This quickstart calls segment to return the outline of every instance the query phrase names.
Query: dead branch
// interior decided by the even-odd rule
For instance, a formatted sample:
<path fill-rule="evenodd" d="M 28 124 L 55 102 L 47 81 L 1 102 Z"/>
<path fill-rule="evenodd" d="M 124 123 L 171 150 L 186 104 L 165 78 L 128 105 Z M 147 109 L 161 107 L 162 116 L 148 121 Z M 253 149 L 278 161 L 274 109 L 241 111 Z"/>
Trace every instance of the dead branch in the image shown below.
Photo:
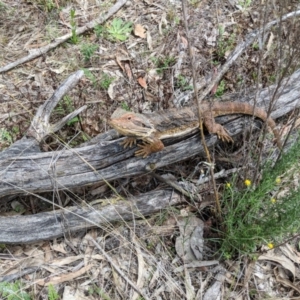
<path fill-rule="evenodd" d="M 127 201 L 122 200 L 116 201 L 113 199 L 103 199 L 103 204 L 98 204 L 94 206 L 64 208 L 56 211 L 24 216 L 0 217 L 0 243 L 31 243 L 43 240 L 51 239 L 62 236 L 67 233 L 73 233 L 77 231 L 84 230 L 94 227 L 99 227 L 104 228 L 112 222 L 119 221 L 127 221 L 156 213 L 165 208 L 171 205 L 177 205 L 183 201 L 180 195 L 169 190 L 157 190 L 135 197 L 130 197 Z M 43 201 L 50 201 L 42 197 L 37 196 Z"/>
<path fill-rule="evenodd" d="M 33 119 L 27 133 L 27 138 L 32 137 L 39 143 L 47 136 L 57 131 L 63 127 L 66 123 L 86 109 L 86 105 L 78 109 L 66 116 L 56 124 L 52 125 L 49 122 L 51 114 L 55 107 L 65 94 L 67 94 L 78 82 L 82 77 L 84 73 L 83 71 L 77 71 L 69 76 L 54 93 L 44 104 L 40 106 Z"/>
<path fill-rule="evenodd" d="M 30 50 L 28 55 L 17 60 L 1 68 L 0 69 L 0 73 L 8 71 L 22 64 L 32 60 L 46 53 L 55 48 L 59 45 L 67 41 L 72 37 L 72 33 L 70 33 L 55 39 L 55 40 L 51 43 L 43 47 L 38 48 Z M 97 25 L 104 23 L 107 20 L 121 8 L 128 0 L 119 0 L 116 4 L 111 7 L 108 12 L 105 16 L 101 16 L 98 18 L 88 23 L 84 26 L 78 28 L 75 32 L 76 35 L 80 35 L 92 29 Z"/>

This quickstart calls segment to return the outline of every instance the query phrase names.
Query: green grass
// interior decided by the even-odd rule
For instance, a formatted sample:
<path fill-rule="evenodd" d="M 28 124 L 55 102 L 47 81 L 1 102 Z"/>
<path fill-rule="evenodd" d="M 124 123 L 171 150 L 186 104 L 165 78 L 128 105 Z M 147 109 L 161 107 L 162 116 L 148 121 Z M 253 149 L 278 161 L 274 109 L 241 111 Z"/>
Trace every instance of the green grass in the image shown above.
<path fill-rule="evenodd" d="M 96 35 L 98 38 L 104 35 L 105 29 L 106 28 L 102 25 L 96 25 L 94 29 L 94 31 Z"/>
<path fill-rule="evenodd" d="M 245 10 L 247 9 L 251 6 L 252 2 L 252 0 L 239 0 L 238 3 L 238 5 L 242 8 L 240 9 Z"/>
<path fill-rule="evenodd" d="M 75 9 L 71 9 L 70 12 L 70 17 L 71 31 L 72 35 L 70 39 L 71 43 L 74 44 L 78 44 L 79 40 L 79 38 L 76 33 L 77 26 L 76 22 L 75 17 L 76 14 Z"/>
<path fill-rule="evenodd" d="M 82 69 L 84 72 L 85 77 L 89 79 L 92 83 L 95 88 L 97 85 L 97 81 L 96 76 L 88 69 L 84 68 Z"/>
<path fill-rule="evenodd" d="M 114 80 L 114 78 L 105 73 L 102 73 L 101 78 L 99 84 L 102 89 L 107 90 L 108 90 L 108 89 L 110 85 Z"/>
<path fill-rule="evenodd" d="M 60 299 L 60 298 L 57 292 L 52 284 L 51 283 L 48 287 L 48 300 L 56 300 Z"/>
<path fill-rule="evenodd" d="M 0 130 L 0 143 L 3 142 L 10 144 L 13 142 L 13 138 L 11 134 L 12 133 L 9 133 L 6 129 L 2 128 Z"/>
<path fill-rule="evenodd" d="M 176 87 L 180 88 L 181 91 L 193 90 L 193 88 L 189 83 L 188 79 L 182 75 L 180 73 L 177 78 Z"/>
<path fill-rule="evenodd" d="M 32 299 L 29 294 L 24 291 L 24 287 L 22 283 L 19 281 L 15 281 L 14 283 L 6 282 L 1 282 L 0 285 L 0 295 L 2 296 L 1 299 L 12 300 L 30 300 Z"/>
<path fill-rule="evenodd" d="M 81 53 L 84 58 L 85 63 L 86 62 L 90 61 L 91 58 L 95 52 L 98 48 L 98 45 L 90 43 L 85 43 L 87 44 L 82 44 L 80 49 Z"/>
<path fill-rule="evenodd" d="M 221 80 L 219 84 L 218 85 L 217 90 L 215 94 L 216 97 L 220 97 L 223 96 L 226 88 L 226 85 L 224 80 Z"/>
<path fill-rule="evenodd" d="M 158 74 L 162 74 L 166 69 L 168 69 L 175 64 L 176 60 L 175 58 L 170 56 L 165 56 L 167 57 L 161 58 L 151 57 L 151 59 L 156 66 L 157 70 L 156 68 Z"/>
<path fill-rule="evenodd" d="M 299 231 L 300 227 L 300 207 L 299 202 L 300 196 L 300 188 L 294 188 L 286 185 L 292 181 L 293 176 L 299 176 L 299 174 L 295 174 L 299 167 L 300 149 L 300 140 L 298 140 L 290 150 L 282 156 L 279 162 L 272 168 L 270 164 L 266 166 L 262 175 L 262 179 L 256 188 L 252 187 L 251 180 L 245 182 L 247 187 L 245 191 L 240 192 L 235 189 L 235 182 L 227 184 L 226 191 L 223 198 L 223 215 L 224 221 L 221 227 L 223 236 L 220 240 L 220 250 L 224 258 L 228 259 L 238 255 L 250 254 L 258 250 L 261 245 L 268 245 L 271 247 L 282 242 L 289 235 Z M 287 190 L 284 197 L 277 198 L 278 192 L 283 188 Z"/>
<path fill-rule="evenodd" d="M 130 108 L 126 102 L 122 102 L 121 104 L 121 108 L 127 111 L 130 111 Z"/>
<path fill-rule="evenodd" d="M 63 97 L 62 101 L 60 101 L 55 109 L 55 112 L 59 115 L 64 116 L 74 111 L 75 109 L 73 102 L 73 100 L 67 95 Z M 80 121 L 78 116 L 75 116 L 75 117 L 68 121 L 66 125 L 70 126 Z"/>
<path fill-rule="evenodd" d="M 225 28 L 221 25 L 219 25 L 219 32 L 217 42 L 217 54 L 219 58 L 224 58 L 226 54 L 226 53 L 230 52 L 234 48 L 236 41 L 236 37 L 234 33 L 233 33 L 228 36 L 225 35 Z"/>
<path fill-rule="evenodd" d="M 99 87 L 102 89 L 107 91 L 110 85 L 114 80 L 115 78 L 110 76 L 107 74 L 103 72 L 102 73 L 100 76 L 100 79 L 97 79 L 97 78 L 91 71 L 87 69 L 83 69 L 85 75 L 93 84 L 95 88 L 98 87 Z"/>

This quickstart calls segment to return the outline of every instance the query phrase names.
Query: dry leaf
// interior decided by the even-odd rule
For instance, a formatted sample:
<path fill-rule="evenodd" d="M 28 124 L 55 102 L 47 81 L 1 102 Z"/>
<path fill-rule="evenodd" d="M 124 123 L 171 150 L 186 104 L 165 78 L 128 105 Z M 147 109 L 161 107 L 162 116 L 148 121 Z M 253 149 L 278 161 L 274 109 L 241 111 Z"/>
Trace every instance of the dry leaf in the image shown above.
<path fill-rule="evenodd" d="M 161 19 L 159 23 L 159 31 L 160 35 L 163 35 L 162 28 L 163 26 L 167 26 L 168 22 L 167 20 L 166 13 L 164 12 L 161 17 Z"/>
<path fill-rule="evenodd" d="M 130 65 L 129 63 L 124 63 L 124 65 L 125 71 L 129 80 L 131 81 L 133 77 L 132 74 L 131 70 Z"/>
<path fill-rule="evenodd" d="M 61 244 L 53 243 L 55 244 L 51 245 L 51 249 L 57 252 L 64 253 L 62 254 L 67 254 L 67 251 L 65 249 L 65 244 L 63 243 L 59 243 Z"/>
<path fill-rule="evenodd" d="M 135 24 L 134 29 L 134 33 L 137 37 L 138 36 L 142 38 L 146 38 L 146 31 L 144 27 L 143 26 L 139 24 Z"/>
<path fill-rule="evenodd" d="M 210 286 L 206 291 L 203 297 L 202 298 L 203 300 L 214 299 L 221 299 L 221 292 L 223 284 L 224 280 L 225 282 L 226 277 L 224 274 L 224 272 L 220 271 L 219 273 L 215 275 L 215 279 L 216 281 L 210 285 Z"/>
<path fill-rule="evenodd" d="M 152 38 L 150 32 L 151 31 L 147 31 L 147 42 L 149 50 L 153 50 L 152 42 Z"/>
<path fill-rule="evenodd" d="M 177 237 L 175 243 L 175 247 L 177 254 L 184 262 L 184 263 L 188 263 L 195 260 L 202 260 L 203 242 L 203 231 L 204 223 L 200 219 L 193 217 L 189 217 L 187 218 L 181 218 L 177 221 L 178 227 L 179 225 L 180 236 Z M 197 252 L 195 254 L 194 249 L 197 249 L 198 248 Z M 197 229 L 200 227 L 200 230 Z"/>
<path fill-rule="evenodd" d="M 138 278 L 136 283 L 136 287 L 141 290 L 143 289 L 146 281 L 146 278 L 147 270 L 143 255 L 143 254 L 139 246 L 139 243 L 133 238 L 134 243 L 135 245 L 135 249 L 137 253 L 138 263 Z M 131 297 L 132 300 L 140 299 L 140 294 L 136 292 L 134 292 L 134 293 Z"/>
<path fill-rule="evenodd" d="M 270 31 L 270 34 L 268 42 L 266 47 L 268 52 L 269 51 L 270 51 L 271 48 L 273 43 L 274 38 L 274 34 Z"/>
<path fill-rule="evenodd" d="M 295 123 L 294 128 L 295 128 L 299 127 L 300 123 L 300 118 L 297 118 L 296 122 Z"/>
<path fill-rule="evenodd" d="M 300 264 L 300 259 L 298 255 L 296 253 L 298 252 L 290 246 L 292 245 L 287 244 L 284 245 L 279 247 L 281 251 L 282 251 L 284 255 L 294 262 L 298 264 Z"/>
<path fill-rule="evenodd" d="M 75 272 L 72 272 L 58 276 L 48 277 L 44 279 L 37 280 L 36 283 L 40 285 L 41 286 L 49 286 L 50 284 L 54 285 L 60 283 L 68 281 L 71 281 L 76 278 L 84 274 L 91 269 L 92 265 L 93 264 L 86 266 Z"/>
<path fill-rule="evenodd" d="M 186 267 L 184 270 L 184 280 L 186 292 L 186 299 L 195 299 L 195 289 L 192 283 L 191 276 L 188 269 Z"/>
<path fill-rule="evenodd" d="M 77 255 L 75 256 L 70 256 L 62 258 L 56 259 L 49 263 L 49 265 L 53 267 L 53 266 L 58 267 L 56 266 L 62 267 L 60 266 L 68 265 L 78 260 L 82 260 L 84 257 L 84 255 Z"/>
<path fill-rule="evenodd" d="M 124 73 L 125 71 L 125 70 L 122 64 L 121 59 L 117 56 L 116 55 L 116 60 L 119 66 L 122 70 Z"/>
<path fill-rule="evenodd" d="M 115 99 L 117 91 L 117 89 L 114 89 L 116 85 L 117 87 L 118 83 L 117 81 L 113 81 L 109 86 L 108 91 L 107 89 L 108 96 L 109 94 L 110 99 L 113 99 L 111 100 Z"/>
<path fill-rule="evenodd" d="M 140 85 L 145 89 L 147 89 L 147 84 L 145 78 L 141 77 L 140 76 L 137 80 Z"/>
<path fill-rule="evenodd" d="M 49 242 L 48 242 L 42 246 L 42 248 L 45 254 L 45 262 L 49 262 L 53 260 L 53 255 Z"/>
<path fill-rule="evenodd" d="M 145 91 L 145 95 L 144 96 L 146 101 L 151 102 L 155 102 L 157 101 L 157 97 L 151 93 L 147 91 Z"/>
<path fill-rule="evenodd" d="M 186 38 L 182 36 L 180 36 L 181 41 L 180 44 L 180 49 L 184 50 L 187 49 L 188 45 L 188 42 Z"/>
<path fill-rule="evenodd" d="M 274 250 L 270 250 L 265 254 L 259 256 L 258 259 L 259 260 L 268 260 L 276 262 L 286 269 L 290 271 L 293 275 L 294 279 L 295 277 L 295 271 L 296 273 L 295 266 L 291 260 L 284 256 L 280 254 L 275 254 Z"/>
<path fill-rule="evenodd" d="M 82 288 L 80 289 L 72 286 L 64 286 L 63 298 L 61 299 L 66 300 L 75 300 L 90 299 L 90 298 L 86 296 Z"/>

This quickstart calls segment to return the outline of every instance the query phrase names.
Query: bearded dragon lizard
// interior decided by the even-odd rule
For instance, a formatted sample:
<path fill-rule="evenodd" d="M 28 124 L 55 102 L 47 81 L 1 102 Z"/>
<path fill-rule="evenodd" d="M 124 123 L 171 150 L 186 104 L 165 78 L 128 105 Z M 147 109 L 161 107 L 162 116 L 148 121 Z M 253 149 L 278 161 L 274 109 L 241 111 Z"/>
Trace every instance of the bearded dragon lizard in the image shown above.
<path fill-rule="evenodd" d="M 141 149 L 135 151 L 135 155 L 145 157 L 152 153 L 160 151 L 165 147 L 161 140 L 167 138 L 180 136 L 192 132 L 199 127 L 199 120 L 196 106 L 192 107 L 186 107 L 179 109 L 172 109 L 167 111 L 157 112 L 150 114 L 142 114 L 129 112 L 119 108 L 114 112 L 109 121 L 110 125 L 121 134 L 127 137 L 122 143 L 125 148 L 129 146 L 131 147 L 135 144 L 137 139 L 141 139 L 145 143 L 138 145 Z M 233 140 L 227 131 L 222 125 L 215 122 L 214 117 L 235 114 L 242 114 L 254 116 L 263 120 L 272 130 L 275 136 L 278 147 L 282 149 L 279 133 L 276 129 L 276 125 L 273 119 L 267 116 L 267 113 L 262 109 L 246 103 L 236 102 L 221 102 L 213 104 L 203 103 L 201 107 L 203 123 L 208 131 L 217 135 L 222 141 L 233 142 Z"/>

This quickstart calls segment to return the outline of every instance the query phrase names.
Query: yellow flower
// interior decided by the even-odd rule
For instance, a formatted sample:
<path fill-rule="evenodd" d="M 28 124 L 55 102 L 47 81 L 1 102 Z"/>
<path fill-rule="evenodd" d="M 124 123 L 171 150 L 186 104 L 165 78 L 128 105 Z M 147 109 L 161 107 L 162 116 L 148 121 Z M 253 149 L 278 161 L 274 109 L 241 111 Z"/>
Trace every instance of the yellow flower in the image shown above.
<path fill-rule="evenodd" d="M 274 248 L 274 244 L 272 243 L 268 243 L 268 245 L 267 245 L 269 249 L 273 249 Z"/>
<path fill-rule="evenodd" d="M 272 204 L 275 204 L 276 203 L 276 199 L 275 198 L 271 198 L 271 200 L 270 200 Z"/>
<path fill-rule="evenodd" d="M 228 181 L 226 184 L 227 189 L 228 188 L 232 187 L 231 186 L 231 185 Z"/>
<path fill-rule="evenodd" d="M 281 181 L 280 177 L 277 177 L 275 181 L 277 183 L 275 184 L 280 184 L 281 182 Z"/>
<path fill-rule="evenodd" d="M 251 184 L 251 181 L 248 179 L 247 178 L 244 182 L 244 183 L 248 188 Z"/>

